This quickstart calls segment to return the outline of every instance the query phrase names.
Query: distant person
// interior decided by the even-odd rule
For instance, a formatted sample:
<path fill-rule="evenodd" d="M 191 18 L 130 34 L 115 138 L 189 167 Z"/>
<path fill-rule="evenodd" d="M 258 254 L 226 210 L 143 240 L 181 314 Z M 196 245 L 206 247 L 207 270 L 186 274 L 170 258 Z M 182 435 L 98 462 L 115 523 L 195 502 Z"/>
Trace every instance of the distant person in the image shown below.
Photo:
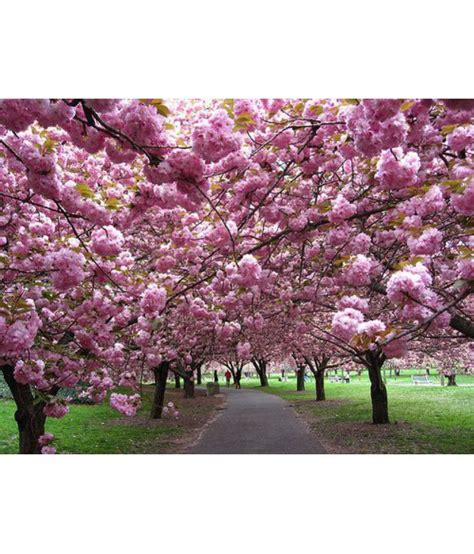
<path fill-rule="evenodd" d="M 346 370 L 343 375 L 344 384 L 345 383 L 350 383 L 350 375 L 348 371 Z"/>
<path fill-rule="evenodd" d="M 229 387 L 230 385 L 230 383 L 232 375 L 229 369 L 225 372 L 226 386 Z"/>

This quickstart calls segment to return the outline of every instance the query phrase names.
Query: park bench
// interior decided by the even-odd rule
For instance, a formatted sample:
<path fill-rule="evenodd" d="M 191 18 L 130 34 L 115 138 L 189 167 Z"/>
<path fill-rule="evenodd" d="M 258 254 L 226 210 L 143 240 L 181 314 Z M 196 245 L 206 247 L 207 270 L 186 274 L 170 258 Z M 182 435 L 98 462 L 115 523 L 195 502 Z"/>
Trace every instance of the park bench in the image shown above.
<path fill-rule="evenodd" d="M 329 377 L 329 382 L 332 383 L 337 383 L 342 382 L 342 380 L 340 376 L 334 375 Z"/>
<path fill-rule="evenodd" d="M 427 375 L 412 375 L 412 383 L 416 385 L 421 384 L 433 384 L 433 383 L 429 378 Z"/>

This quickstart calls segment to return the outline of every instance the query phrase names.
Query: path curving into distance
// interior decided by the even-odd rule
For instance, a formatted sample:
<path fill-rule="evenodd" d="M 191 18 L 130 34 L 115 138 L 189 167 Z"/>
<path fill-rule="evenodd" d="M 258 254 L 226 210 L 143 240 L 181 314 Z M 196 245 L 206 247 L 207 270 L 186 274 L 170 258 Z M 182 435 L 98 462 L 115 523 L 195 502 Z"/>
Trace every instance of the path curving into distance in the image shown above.
<path fill-rule="evenodd" d="M 320 454 L 325 453 L 323 446 L 312 436 L 306 425 L 296 414 L 288 402 L 275 395 L 252 389 L 246 389 L 236 390 L 232 388 L 221 388 L 227 397 L 226 405 L 222 412 L 209 425 L 203 432 L 198 441 L 189 448 L 187 453 L 196 454 Z"/>

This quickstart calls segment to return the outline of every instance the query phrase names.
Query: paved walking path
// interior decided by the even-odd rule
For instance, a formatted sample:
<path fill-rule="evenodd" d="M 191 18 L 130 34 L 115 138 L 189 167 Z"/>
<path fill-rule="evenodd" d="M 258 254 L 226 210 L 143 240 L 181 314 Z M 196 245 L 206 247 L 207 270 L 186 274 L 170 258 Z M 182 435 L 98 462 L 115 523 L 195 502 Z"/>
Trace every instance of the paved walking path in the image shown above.
<path fill-rule="evenodd" d="M 296 414 L 288 402 L 275 395 L 251 389 L 234 390 L 229 388 L 223 391 L 227 396 L 226 406 L 213 422 L 206 428 L 198 441 L 187 452 L 195 454 L 312 454 L 325 453 L 324 449 L 320 443 L 315 440 L 309 432 L 305 424 Z"/>

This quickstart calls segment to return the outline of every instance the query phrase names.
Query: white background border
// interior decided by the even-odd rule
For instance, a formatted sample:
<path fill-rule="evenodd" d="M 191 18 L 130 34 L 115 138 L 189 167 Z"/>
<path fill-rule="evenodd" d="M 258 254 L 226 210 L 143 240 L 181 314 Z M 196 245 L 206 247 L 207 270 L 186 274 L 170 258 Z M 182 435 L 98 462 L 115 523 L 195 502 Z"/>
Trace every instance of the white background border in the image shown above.
<path fill-rule="evenodd" d="M 472 516 L 472 456 L 136 456 L 97 456 L 1 457 L 0 550 L 7 553 L 160 552 L 199 552 L 232 554 L 246 552 L 351 552 L 377 553 L 470 551 Z M 399 0 L 395 2 L 343 1 L 324 3 L 243 0 L 226 4 L 204 0 L 163 5 L 142 0 L 106 2 L 85 0 L 74 2 L 46 0 L 3 5 L 0 14 L 1 61 L 0 97 L 474 97 L 472 69 L 472 10 L 467 2 Z"/>

